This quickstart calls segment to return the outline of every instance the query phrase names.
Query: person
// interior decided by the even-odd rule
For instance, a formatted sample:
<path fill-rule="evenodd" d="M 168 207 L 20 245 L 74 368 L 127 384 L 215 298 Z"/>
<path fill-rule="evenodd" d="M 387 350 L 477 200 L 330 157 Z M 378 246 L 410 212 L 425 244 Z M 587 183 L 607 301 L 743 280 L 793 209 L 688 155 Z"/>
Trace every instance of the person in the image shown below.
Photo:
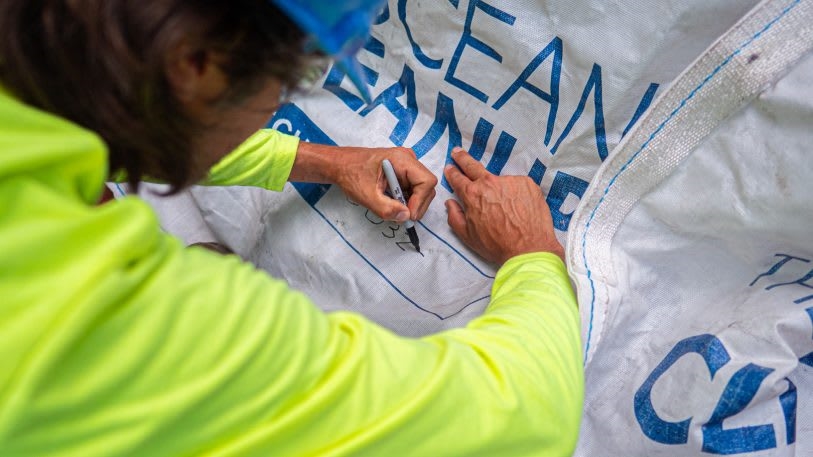
<path fill-rule="evenodd" d="M 433 197 L 437 180 L 408 149 L 335 148 L 298 142 L 296 138 L 261 129 L 278 105 L 280 94 L 296 87 L 322 53 L 331 55 L 353 72 L 352 54 L 367 35 L 379 1 L 151 0 L 4 0 L 0 5 L 0 397 L 0 456 L 184 455 L 468 455 L 570 455 L 576 444 L 583 392 L 577 307 L 543 194 L 529 178 L 492 175 L 464 151 L 457 149 L 445 174 L 459 199 L 446 202 L 451 229 L 483 258 L 501 265 L 487 311 L 464 327 L 421 338 L 402 338 L 352 312 L 321 313 L 305 296 L 237 258 L 186 246 L 160 230 L 151 208 L 134 196 L 96 205 L 108 175 L 123 172 L 134 185 L 145 176 L 169 183 L 175 191 L 194 183 L 252 185 L 278 191 L 288 179 L 336 183 L 347 195 L 387 219 L 420 219 Z M 380 162 L 389 158 L 412 195 L 406 207 L 384 196 Z"/>

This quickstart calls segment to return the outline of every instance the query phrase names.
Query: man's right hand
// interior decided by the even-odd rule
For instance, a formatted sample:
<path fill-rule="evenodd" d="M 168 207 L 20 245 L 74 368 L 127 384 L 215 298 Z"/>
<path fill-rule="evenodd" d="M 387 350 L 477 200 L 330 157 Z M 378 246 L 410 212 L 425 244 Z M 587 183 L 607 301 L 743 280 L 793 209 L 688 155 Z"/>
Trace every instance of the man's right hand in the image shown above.
<path fill-rule="evenodd" d="M 550 210 L 540 189 L 530 178 L 521 176 L 496 176 L 487 171 L 484 166 L 461 148 L 456 148 L 451 155 L 458 167 L 449 164 L 444 171 L 446 178 L 459 200 L 447 199 L 448 222 L 455 234 L 466 244 L 485 259 L 501 265 L 513 256 L 534 252 L 550 252 L 564 258 L 564 249 L 555 237 Z"/>

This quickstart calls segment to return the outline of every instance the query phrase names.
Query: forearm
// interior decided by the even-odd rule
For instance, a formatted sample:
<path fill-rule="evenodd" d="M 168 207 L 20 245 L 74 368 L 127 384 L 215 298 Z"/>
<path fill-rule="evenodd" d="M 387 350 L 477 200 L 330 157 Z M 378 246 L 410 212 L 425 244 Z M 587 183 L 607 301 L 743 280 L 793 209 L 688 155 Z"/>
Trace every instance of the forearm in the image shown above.
<path fill-rule="evenodd" d="M 335 171 L 338 169 L 337 162 L 341 157 L 337 153 L 338 147 L 334 146 L 316 144 L 303 141 L 299 143 L 295 158 L 288 179 L 291 182 L 302 182 L 332 184 L 335 183 Z"/>
<path fill-rule="evenodd" d="M 208 179 L 203 183 L 209 185 L 257 185 L 278 190 L 285 181 L 332 184 L 336 182 L 336 174 L 341 168 L 342 155 L 340 147 L 306 142 L 272 130 L 261 130 L 213 167 Z M 272 184 L 267 184 L 269 178 Z"/>

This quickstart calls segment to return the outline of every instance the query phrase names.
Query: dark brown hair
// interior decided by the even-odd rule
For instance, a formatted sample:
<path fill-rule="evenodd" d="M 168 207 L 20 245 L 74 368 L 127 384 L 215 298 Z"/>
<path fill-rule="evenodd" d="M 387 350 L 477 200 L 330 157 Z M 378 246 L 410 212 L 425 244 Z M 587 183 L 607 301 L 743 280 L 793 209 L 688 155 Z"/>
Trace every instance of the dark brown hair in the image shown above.
<path fill-rule="evenodd" d="M 285 86 L 293 86 L 307 68 L 303 51 L 304 34 L 268 0 L 0 0 L 0 83 L 24 102 L 68 119 L 99 134 L 109 146 L 110 172 L 125 170 L 131 185 L 136 186 L 142 176 L 150 176 L 170 183 L 174 192 L 200 178 L 191 141 L 206 127 L 188 118 L 174 95 L 166 76 L 167 54 L 184 38 L 203 56 L 212 51 L 227 56 L 227 62 L 221 65 L 231 87 L 216 103 L 234 104 L 258 91 L 270 78 L 276 78 Z"/>

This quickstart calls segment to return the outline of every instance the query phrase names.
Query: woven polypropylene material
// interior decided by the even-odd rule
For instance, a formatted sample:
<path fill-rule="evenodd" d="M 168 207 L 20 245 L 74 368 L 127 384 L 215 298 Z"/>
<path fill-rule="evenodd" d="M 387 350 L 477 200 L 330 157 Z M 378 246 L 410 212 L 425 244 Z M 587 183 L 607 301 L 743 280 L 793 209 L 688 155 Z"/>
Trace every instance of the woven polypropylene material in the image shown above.
<path fill-rule="evenodd" d="M 581 286 L 579 292 L 585 340 L 585 363 L 589 363 L 590 353 L 600 338 L 603 320 L 609 301 L 606 287 L 615 283 L 610 254 L 610 245 L 617 229 L 629 211 L 642 195 L 662 181 L 725 119 L 752 100 L 762 89 L 782 75 L 807 52 L 813 47 L 813 6 L 809 0 L 762 2 L 686 70 L 656 102 L 649 112 L 606 161 L 586 193 L 574 219 L 568 242 L 568 266 Z"/>

